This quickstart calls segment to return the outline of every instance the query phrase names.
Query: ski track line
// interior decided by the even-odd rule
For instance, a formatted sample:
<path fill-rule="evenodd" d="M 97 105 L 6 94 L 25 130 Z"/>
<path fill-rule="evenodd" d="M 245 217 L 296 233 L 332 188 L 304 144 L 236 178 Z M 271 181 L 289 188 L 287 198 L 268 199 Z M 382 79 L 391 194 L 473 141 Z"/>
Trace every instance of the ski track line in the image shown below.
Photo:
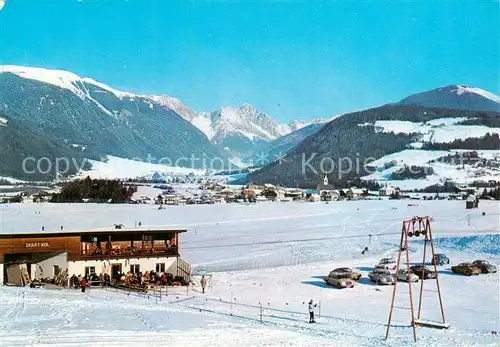
<path fill-rule="evenodd" d="M 146 327 L 149 332 L 153 332 L 152 325 L 148 322 L 147 322 L 141 314 L 132 312 L 130 313 L 125 312 L 121 314 L 121 316 L 128 320 L 129 319 L 135 320 L 133 319 L 135 319 L 140 321 L 142 325 Z M 114 302 L 111 300 L 106 300 L 108 305 L 108 309 L 111 311 L 113 310 L 113 306 Z M 130 293 L 124 293 L 122 294 L 127 295 L 127 299 L 128 298 Z M 95 297 L 93 298 L 100 299 L 96 297 Z M 118 290 L 117 293 L 119 293 Z M 146 297 L 143 298 L 146 299 Z"/>
<path fill-rule="evenodd" d="M 340 321 L 344 322 L 349 321 L 358 324 L 370 325 L 381 326 L 386 326 L 386 324 L 377 322 L 370 321 L 366 321 L 350 318 L 330 316 L 321 314 L 321 318 L 326 318 Z M 263 310 L 265 310 L 283 313 L 308 316 L 308 313 L 274 308 L 269 308 L 263 307 Z M 241 303 L 233 303 L 233 306 L 239 306 L 257 309 L 260 309 L 260 307 L 256 305 L 247 304 Z M 211 298 L 207 298 L 208 300 L 216 302 L 220 302 L 226 304 L 231 304 L 230 302 L 223 300 L 219 300 Z"/>
<path fill-rule="evenodd" d="M 380 338 L 354 334 L 353 330 L 343 328 L 339 331 L 337 327 L 312 327 L 307 323 L 294 318 L 274 316 L 267 316 L 270 318 L 292 321 L 296 321 L 296 323 L 288 324 L 280 323 L 272 321 L 263 321 L 261 324 L 259 319 L 254 318 L 240 314 L 234 314 L 201 307 L 193 307 L 184 305 L 180 305 L 200 312 L 204 312 L 217 315 L 228 316 L 237 319 L 253 323 L 255 325 L 262 325 L 270 327 L 275 327 L 302 333 L 315 337 L 330 338 L 337 337 L 352 338 L 356 339 L 355 345 L 360 346 L 364 345 L 369 346 L 387 346 L 404 345 L 410 334 L 406 335 L 397 335 L 386 342 L 381 336 Z M 449 346 L 477 346 L 477 343 L 471 343 L 453 338 L 441 337 L 437 342 L 435 336 L 419 336 L 420 343 L 425 342 L 425 346 L 443 346 L 442 339 L 446 340 Z M 410 329 L 411 325 L 391 325 L 392 329 L 401 331 Z M 474 332 L 467 331 L 460 336 L 472 336 L 477 337 L 478 335 L 483 337 L 486 335 L 479 332 Z M 322 320 L 326 316 L 321 316 Z M 354 343 L 349 341 L 351 345 Z M 384 328 L 387 325 L 383 324 Z"/>
<path fill-rule="evenodd" d="M 18 298 L 22 295 L 20 295 L 23 288 L 18 286 L 14 301 L 14 304 L 11 309 L 7 314 L 6 312 L 5 316 L 6 318 L 10 317 L 16 308 L 18 302 Z M 2 305 L 3 307 L 3 304 Z"/>
<path fill-rule="evenodd" d="M 271 321 L 264 321 L 260 324 L 260 320 L 246 316 L 233 314 L 200 307 L 193 307 L 180 304 L 180 306 L 197 311 L 211 313 L 217 315 L 227 316 L 248 322 L 269 327 L 275 327 L 305 334 L 316 337 L 328 338 L 337 337 L 343 337 L 354 338 L 364 340 L 362 344 L 361 341 L 357 341 L 356 345 L 376 346 L 380 345 L 385 346 L 391 346 L 387 343 L 381 344 L 383 341 L 377 338 L 341 332 L 337 330 L 333 330 L 326 328 L 316 328 L 307 326 L 308 323 L 300 324 L 282 324 Z"/>
<path fill-rule="evenodd" d="M 15 325 L 23 311 L 24 311 L 26 303 L 25 300 L 26 289 L 27 288 L 23 287 L 17 291 L 16 296 L 15 303 L 12 309 L 6 317 L 4 324 L 2 328 L 0 331 L 4 331 L 9 327 Z"/>
<path fill-rule="evenodd" d="M 267 317 L 268 316 L 276 319 L 289 320 L 300 322 L 304 322 L 304 320 L 298 319 L 293 317 L 300 316 L 308 316 L 307 312 L 302 312 L 273 308 L 269 308 L 263 307 L 263 312 L 268 311 Z M 346 323 L 349 322 L 358 326 L 374 326 L 386 328 L 388 324 L 379 322 L 362 320 L 351 318 L 326 315 L 322 314 L 320 318 L 325 319 L 332 323 L 334 321 Z M 465 329 L 460 329 L 462 336 L 468 336 L 487 335 L 491 331 L 474 329 L 473 330 Z M 233 306 L 238 306 L 256 309 L 260 309 L 260 306 L 242 303 L 233 303 Z M 412 328 L 410 324 L 396 324 L 391 326 L 391 328 L 398 329 Z M 231 304 L 230 302 L 223 300 L 219 300 L 211 298 L 206 298 L 206 300 L 227 304 Z M 291 317 L 273 315 L 269 311 L 272 311 L 280 313 L 290 314 Z M 201 302 L 193 304 L 203 305 L 205 303 Z M 199 299 L 203 298 L 197 297 Z"/>
<path fill-rule="evenodd" d="M 69 314 L 75 309 L 72 307 L 68 307 L 61 310 L 53 310 L 50 316 L 59 318 L 64 321 L 49 329 L 45 329 L 37 327 L 34 330 L 36 339 L 36 344 L 40 344 L 47 340 L 50 335 L 55 331 L 60 331 L 60 329 L 65 327 L 68 324 L 72 322 L 72 320 L 68 318 Z"/>

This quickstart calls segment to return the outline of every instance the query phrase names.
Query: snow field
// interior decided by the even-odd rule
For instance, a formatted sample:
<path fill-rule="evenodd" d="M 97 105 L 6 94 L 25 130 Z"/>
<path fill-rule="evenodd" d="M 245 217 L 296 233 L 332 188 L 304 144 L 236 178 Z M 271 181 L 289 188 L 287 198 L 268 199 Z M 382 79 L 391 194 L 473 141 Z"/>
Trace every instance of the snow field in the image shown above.
<path fill-rule="evenodd" d="M 145 226 L 186 227 L 189 231 L 181 235 L 180 255 L 198 270 L 206 269 L 212 276 L 212 286 L 205 296 L 195 286 L 186 296 L 176 295 L 166 300 L 93 289 L 84 294 L 77 291 L 0 287 L 0 341 L 6 345 L 54 344 L 59 345 L 162 345 L 185 346 L 400 346 L 412 343 L 409 312 L 405 310 L 394 311 L 394 323 L 389 340 L 384 340 L 392 287 L 378 287 L 367 280 L 367 274 L 380 258 L 394 255 L 398 245 L 402 220 L 416 215 L 433 217 L 432 228 L 438 252 L 446 253 L 454 263 L 481 258 L 500 265 L 499 202 L 481 201 L 478 210 L 465 210 L 464 201 L 350 201 L 326 203 L 281 203 L 174 206 L 162 210 L 146 205 L 55 204 L 0 205 L 1 233 L 39 231 L 40 225 L 45 225 L 47 230 L 59 230 L 60 223 L 68 230 L 111 226 L 116 222 L 132 227 L 138 220 Z M 499 330 L 499 274 L 466 277 L 455 275 L 446 266 L 439 269 L 446 319 L 452 325 L 449 330 L 418 329 L 419 346 L 468 346 L 495 345 L 499 341 L 490 331 Z M 325 285 L 321 278 L 334 268 L 346 266 L 362 273 L 362 280 L 352 289 L 339 290 Z M 439 319 L 435 292 L 425 292 L 422 318 Z M 311 298 L 322 305 L 317 325 L 308 325 L 305 303 Z M 399 283 L 396 306 L 408 306 L 407 283 Z M 422 260 L 422 246 L 416 239 L 410 244 L 411 262 Z M 418 285 L 413 284 L 414 302 L 417 308 Z M 425 281 L 424 288 L 431 289 L 435 282 Z M 361 256 L 361 250 L 368 245 L 369 253 Z M 259 302 L 263 305 L 261 324 Z M 369 244 L 368 233 L 374 236 Z"/>
<path fill-rule="evenodd" d="M 498 181 L 500 178 L 500 170 L 490 168 L 476 167 L 469 165 L 452 165 L 440 162 L 428 163 L 431 161 L 452 154 L 466 152 L 471 150 L 431 151 L 416 149 L 409 149 L 387 155 L 370 163 L 369 166 L 378 170 L 373 173 L 362 178 L 365 180 L 376 180 L 381 184 L 385 184 L 403 189 L 422 189 L 432 185 L 442 183 L 447 179 L 460 184 L 471 183 L 478 180 L 488 181 L 491 180 Z M 400 180 L 396 181 L 390 180 L 392 173 L 401 169 L 405 165 L 413 165 L 430 167 L 434 170 L 434 174 L 426 177 L 425 179 L 416 179 Z M 482 158 L 491 160 L 500 156 L 500 150 L 478 150 L 478 155 Z M 383 170 L 384 164 L 395 162 L 396 165 Z"/>
<path fill-rule="evenodd" d="M 425 123 L 419 123 L 408 121 L 386 120 L 379 120 L 374 123 L 375 128 L 382 132 L 407 133 L 405 134 L 417 133 L 422 134 L 424 142 L 451 142 L 457 139 L 461 139 L 482 137 L 489 133 L 491 134 L 500 132 L 500 128 L 496 128 L 478 125 L 459 125 L 455 123 L 465 120 L 462 116 L 455 118 L 447 118 L 435 119 Z"/>
<path fill-rule="evenodd" d="M 87 171 L 81 171 L 79 175 L 83 178 L 89 176 L 93 179 L 124 179 L 141 177 L 151 175 L 157 172 L 160 173 L 183 174 L 203 174 L 203 170 L 192 169 L 144 162 L 112 156 L 108 156 L 106 162 L 87 160 L 92 164 L 92 168 Z"/>

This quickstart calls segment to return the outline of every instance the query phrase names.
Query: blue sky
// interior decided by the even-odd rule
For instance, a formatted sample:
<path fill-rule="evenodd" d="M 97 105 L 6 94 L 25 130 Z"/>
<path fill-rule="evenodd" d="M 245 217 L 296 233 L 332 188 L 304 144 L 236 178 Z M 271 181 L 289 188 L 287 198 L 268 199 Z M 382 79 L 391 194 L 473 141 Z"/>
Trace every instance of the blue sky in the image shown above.
<path fill-rule="evenodd" d="M 375 1 L 194 1 L 74 0 L 54 1 L 8 0 L 0 14 L 0 64 L 15 64 L 69 70 L 83 77 L 91 77 L 119 89 L 140 93 L 172 95 L 198 111 L 211 111 L 223 105 L 238 105 L 248 102 L 282 121 L 330 116 L 396 101 L 410 94 L 449 84 L 469 84 L 500 94 L 499 1 L 421 1 L 417 2 Z"/>

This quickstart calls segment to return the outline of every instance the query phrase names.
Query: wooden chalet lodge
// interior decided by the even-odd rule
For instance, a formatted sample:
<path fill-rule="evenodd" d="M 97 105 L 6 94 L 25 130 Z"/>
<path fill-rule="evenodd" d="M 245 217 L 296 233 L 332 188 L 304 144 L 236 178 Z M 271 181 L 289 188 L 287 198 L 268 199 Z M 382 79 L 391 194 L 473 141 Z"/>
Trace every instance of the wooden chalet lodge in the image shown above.
<path fill-rule="evenodd" d="M 164 272 L 170 273 L 174 276 L 182 276 L 188 282 L 191 270 L 189 264 L 180 259 L 179 248 L 179 235 L 187 230 L 175 230 L 140 228 L 127 229 L 115 224 L 115 228 L 106 230 L 39 232 L 33 233 L 0 234 L 0 284 L 24 285 L 32 281 L 47 278 L 53 278 L 67 271 L 67 279 L 74 275 L 78 276 L 107 274 L 112 277 L 129 272 L 136 273 L 149 271 Z"/>

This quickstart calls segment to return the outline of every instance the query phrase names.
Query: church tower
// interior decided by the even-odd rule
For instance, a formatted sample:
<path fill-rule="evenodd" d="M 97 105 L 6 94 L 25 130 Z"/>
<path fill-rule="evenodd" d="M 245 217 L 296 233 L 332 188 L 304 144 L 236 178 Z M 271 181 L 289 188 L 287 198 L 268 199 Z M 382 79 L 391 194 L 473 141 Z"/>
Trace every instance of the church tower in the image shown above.
<path fill-rule="evenodd" d="M 324 182 L 323 182 L 325 186 L 328 185 L 329 181 L 328 183 L 328 178 L 326 174 L 324 176 Z"/>

